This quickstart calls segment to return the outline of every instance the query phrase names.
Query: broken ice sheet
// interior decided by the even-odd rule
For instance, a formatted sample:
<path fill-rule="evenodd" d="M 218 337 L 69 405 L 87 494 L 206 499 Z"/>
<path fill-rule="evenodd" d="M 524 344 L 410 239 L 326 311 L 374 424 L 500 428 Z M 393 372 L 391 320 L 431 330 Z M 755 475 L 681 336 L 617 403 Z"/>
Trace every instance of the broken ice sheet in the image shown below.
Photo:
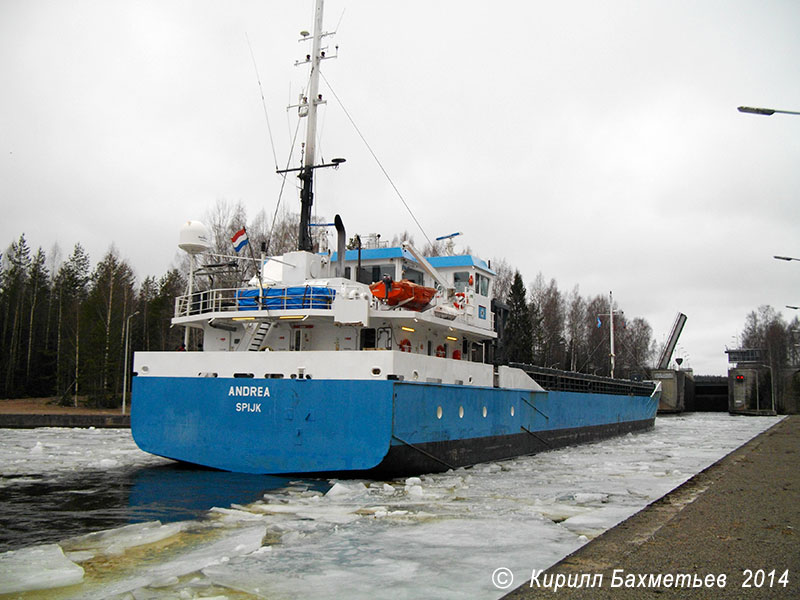
<path fill-rule="evenodd" d="M 150 544 L 167 539 L 178 534 L 188 526 L 190 522 L 179 522 L 163 525 L 158 521 L 151 521 L 93 533 L 68 539 L 62 542 L 63 547 L 69 552 L 76 552 L 109 555 L 120 555 L 130 548 Z"/>
<path fill-rule="evenodd" d="M 571 531 L 577 535 L 583 535 L 590 539 L 596 537 L 631 516 L 632 513 L 628 506 L 607 506 L 568 518 L 561 523 L 561 526 Z"/>
<path fill-rule="evenodd" d="M 543 567 L 580 546 L 582 541 L 573 536 L 566 536 L 554 523 L 541 519 L 512 522 L 488 516 L 475 519 L 432 519 L 411 525 L 382 520 L 363 520 L 326 538 L 302 539 L 289 546 L 273 545 L 271 553 L 259 553 L 204 569 L 203 574 L 216 584 L 273 599 L 322 596 L 335 590 L 337 595 L 351 599 L 456 598 L 483 596 L 496 592 L 491 583 L 491 572 L 499 566 L 511 568 L 520 581 L 530 577 L 532 565 L 525 552 L 533 541 L 546 550 L 541 558 Z"/>
<path fill-rule="evenodd" d="M 697 414 L 686 417 L 659 418 L 654 431 L 473 468 L 388 482 L 331 481 L 341 486 L 328 496 L 306 486 L 287 487 L 263 495 L 263 501 L 253 504 L 225 504 L 177 535 L 148 546 L 132 546 L 121 555 L 104 555 L 86 563 L 86 554 L 67 554 L 86 568 L 86 575 L 73 598 L 108 598 L 117 590 L 123 599 L 178 598 L 186 592 L 189 596 L 223 594 L 230 588 L 265 597 L 297 598 L 317 594 L 361 598 L 393 597 L 434 598 L 463 597 L 493 599 L 500 595 L 490 582 L 493 569 L 504 566 L 513 570 L 515 583 L 529 580 L 533 568 L 545 568 L 588 540 L 581 532 L 593 535 L 632 514 L 777 421 Z M 11 458 L 9 472 L 24 474 L 74 468 L 79 458 L 71 455 L 74 443 L 84 452 L 100 445 L 102 433 L 79 441 L 70 434 L 62 440 L 39 434 L 46 451 L 34 459 L 29 452 L 34 440 L 0 437 L 0 459 Z M 262 529 L 253 535 L 253 546 L 234 541 L 243 550 L 214 556 L 200 552 L 228 535 L 236 536 L 255 525 Z M 104 588 L 91 578 L 92 569 L 106 561 Z M 47 591 L 48 598 L 63 597 L 75 588 Z M 69 457 L 56 464 L 47 457 L 52 448 L 55 455 Z M 202 568 L 224 587 L 218 587 L 196 570 Z M 268 546 L 256 547 L 265 529 Z M 140 464 L 140 457 L 131 454 L 132 464 Z"/>
<path fill-rule="evenodd" d="M 87 582 L 78 594 L 68 597 L 77 600 L 103 600 L 150 586 L 168 587 L 180 577 L 200 571 L 209 566 L 228 562 L 235 557 L 246 555 L 260 550 L 266 531 L 266 527 L 262 525 L 228 529 L 209 529 L 207 538 L 196 533 L 184 540 L 178 539 L 179 543 L 160 552 L 155 552 L 130 572 L 110 581 Z M 176 597 L 171 589 L 167 589 L 162 597 Z"/>
<path fill-rule="evenodd" d="M 84 569 L 67 558 L 59 544 L 48 544 L 0 554 L 0 594 L 6 594 L 20 592 L 55 588 L 78 584 L 84 579 Z"/>
<path fill-rule="evenodd" d="M 346 524 L 361 519 L 361 504 L 347 505 L 348 506 L 315 503 L 311 504 L 290 503 L 282 504 L 269 504 L 255 503 L 245 508 L 251 511 L 264 515 L 291 515 L 298 518 L 333 524 Z"/>

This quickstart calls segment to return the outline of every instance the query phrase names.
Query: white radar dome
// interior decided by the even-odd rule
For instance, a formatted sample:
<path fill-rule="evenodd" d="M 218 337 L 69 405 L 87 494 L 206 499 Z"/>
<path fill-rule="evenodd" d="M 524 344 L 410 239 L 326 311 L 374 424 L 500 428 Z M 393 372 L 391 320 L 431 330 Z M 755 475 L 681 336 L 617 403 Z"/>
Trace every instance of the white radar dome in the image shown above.
<path fill-rule="evenodd" d="M 202 222 L 189 220 L 185 223 L 180 230 L 178 247 L 188 253 L 193 255 L 208 251 L 211 247 L 211 237 L 209 231 Z"/>

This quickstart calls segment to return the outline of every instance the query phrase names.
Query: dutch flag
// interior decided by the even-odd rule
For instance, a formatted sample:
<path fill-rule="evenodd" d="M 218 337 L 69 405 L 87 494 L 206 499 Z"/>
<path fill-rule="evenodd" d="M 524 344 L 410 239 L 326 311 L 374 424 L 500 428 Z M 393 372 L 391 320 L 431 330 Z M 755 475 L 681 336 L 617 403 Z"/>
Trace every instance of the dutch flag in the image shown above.
<path fill-rule="evenodd" d="M 233 243 L 235 251 L 238 253 L 244 246 L 248 244 L 248 239 L 245 227 L 236 232 L 231 239 Z"/>

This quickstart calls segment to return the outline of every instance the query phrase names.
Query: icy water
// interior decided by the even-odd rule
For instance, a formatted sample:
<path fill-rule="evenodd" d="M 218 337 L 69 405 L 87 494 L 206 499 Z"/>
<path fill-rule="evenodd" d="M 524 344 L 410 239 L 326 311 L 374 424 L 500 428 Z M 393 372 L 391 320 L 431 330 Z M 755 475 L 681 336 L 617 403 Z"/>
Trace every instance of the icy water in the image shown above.
<path fill-rule="evenodd" d="M 185 469 L 137 450 L 128 430 L 41 429 L 37 430 L 0 430 L 0 593 L 23 598 L 292 598 L 313 596 L 357 598 L 499 598 L 505 593 L 492 584 L 492 573 L 500 567 L 512 570 L 516 586 L 529 579 L 532 570 L 545 568 L 650 503 L 780 420 L 700 413 L 659 419 L 653 431 L 507 461 L 395 481 L 335 480 L 302 480 Z"/>

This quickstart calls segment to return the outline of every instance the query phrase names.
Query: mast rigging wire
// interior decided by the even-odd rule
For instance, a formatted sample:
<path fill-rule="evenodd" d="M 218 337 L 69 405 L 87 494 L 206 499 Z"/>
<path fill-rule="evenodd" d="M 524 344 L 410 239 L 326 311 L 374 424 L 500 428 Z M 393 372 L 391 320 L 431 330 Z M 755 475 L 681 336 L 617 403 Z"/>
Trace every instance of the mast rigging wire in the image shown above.
<path fill-rule="evenodd" d="M 268 129 L 269 137 L 274 160 L 276 172 L 279 169 L 276 151 L 267 109 L 261 80 L 254 54 L 247 32 L 245 30 L 245 35 L 248 46 L 253 64 L 261 97 L 263 109 Z"/>
<path fill-rule="evenodd" d="M 350 114 L 328 81 L 323 72 L 320 71 L 320 75 L 337 101 L 352 125 L 385 176 L 410 215 L 430 245 L 435 246 L 416 217 L 413 212 L 375 153 L 358 127 Z"/>
<path fill-rule="evenodd" d="M 269 138 L 275 166 L 275 170 L 279 171 L 276 149 L 267 110 L 266 103 L 260 76 L 251 43 L 245 30 L 245 35 L 257 80 L 262 102 L 262 105 L 267 125 Z M 280 191 L 267 239 L 265 251 L 268 255 L 271 243 L 278 211 L 282 200 L 282 196 L 286 183 L 286 173 L 283 173 Z M 299 129 L 299 121 L 298 121 L 287 162 L 287 169 L 291 161 L 294 147 Z"/>
<path fill-rule="evenodd" d="M 279 208 L 282 200 L 282 195 L 285 188 L 288 173 L 281 173 L 281 186 L 278 199 L 270 227 L 270 229 L 267 240 L 265 253 L 269 256 L 269 251 Z M 286 169 L 290 166 L 297 137 L 300 127 L 300 119 L 298 119 L 289 153 L 287 160 Z M 276 170 L 278 170 L 277 165 L 276 166 Z"/>
<path fill-rule="evenodd" d="M 282 181 L 278 199 L 271 223 L 266 245 L 265 253 L 269 255 L 270 248 L 275 225 L 279 208 L 282 201 L 282 196 L 285 188 L 288 172 L 280 173 Z M 290 147 L 285 169 L 284 171 L 290 167 L 302 119 L 298 118 Z M 276 158 L 276 171 L 280 170 L 279 169 Z M 291 127 L 287 117 L 287 124 Z M 302 155 L 301 162 L 302 164 Z"/>

